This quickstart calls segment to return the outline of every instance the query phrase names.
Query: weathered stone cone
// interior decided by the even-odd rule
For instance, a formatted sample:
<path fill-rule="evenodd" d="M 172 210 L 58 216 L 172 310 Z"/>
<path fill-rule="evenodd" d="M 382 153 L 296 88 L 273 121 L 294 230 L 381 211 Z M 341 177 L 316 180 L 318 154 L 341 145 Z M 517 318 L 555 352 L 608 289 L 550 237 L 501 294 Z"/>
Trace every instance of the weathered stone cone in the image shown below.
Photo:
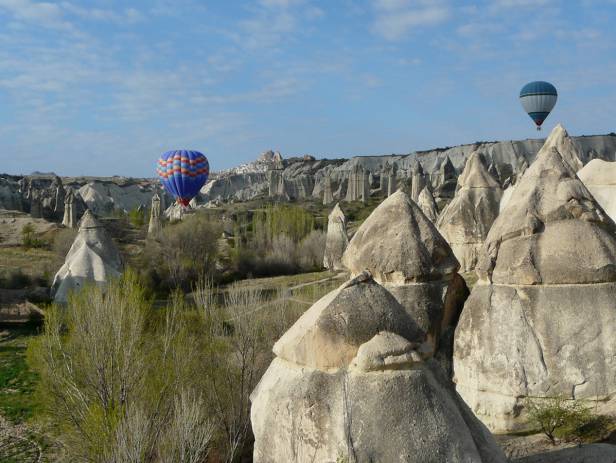
<path fill-rule="evenodd" d="M 509 202 L 490 230 L 480 256 L 477 273 L 480 278 L 465 305 L 455 336 L 454 369 L 458 391 L 483 422 L 494 431 L 506 431 L 524 426 L 523 405 L 526 397 L 564 395 L 573 399 L 599 398 L 612 399 L 616 390 L 616 226 L 606 214 L 576 175 L 570 164 L 578 155 L 571 150 L 564 159 L 559 150 L 574 146 L 560 125 L 550 136 L 532 164 L 518 182 Z"/>
<path fill-rule="evenodd" d="M 598 159 L 593 159 L 584 167 L 577 174 L 599 204 L 612 219 L 616 223 L 616 162 L 609 162 Z"/>
<path fill-rule="evenodd" d="M 426 332 L 435 349 L 439 349 L 445 370 L 450 371 L 453 331 L 468 291 L 463 279 L 457 273 L 459 265 L 451 249 L 434 225 L 404 191 L 399 190 L 380 204 L 358 229 L 345 251 L 342 262 L 352 275 L 357 275 L 365 269 L 369 270 L 377 281 L 388 289 L 404 307 L 421 328 Z"/>
<path fill-rule="evenodd" d="M 346 227 L 346 218 L 338 203 L 328 217 L 328 224 L 323 264 L 325 268 L 332 270 L 342 270 L 344 267 L 341 260 L 344 252 L 349 242 Z"/>
<path fill-rule="evenodd" d="M 447 205 L 438 219 L 437 226 L 439 230 L 450 245 L 459 262 L 463 272 L 469 272 L 475 268 L 480 250 L 491 226 L 498 215 L 502 192 L 500 186 L 487 169 L 480 153 L 474 152 L 470 156 L 462 173 L 458 180 L 459 188 L 451 202 Z"/>
<path fill-rule="evenodd" d="M 151 201 L 150 217 L 148 227 L 148 237 L 157 237 L 162 230 L 161 207 L 161 200 L 159 194 L 155 193 Z"/>
<path fill-rule="evenodd" d="M 343 459 L 360 463 L 379 462 L 435 463 L 482 462 L 505 463 L 506 459 L 487 430 L 472 414 L 426 350 L 424 335 L 405 310 L 386 289 L 375 282 L 368 273 L 363 273 L 316 302 L 274 346 L 275 358 L 252 394 L 251 421 L 255 438 L 254 462 L 261 463 L 296 462 L 335 462 Z"/>
<path fill-rule="evenodd" d="M 55 275 L 52 290 L 55 302 L 66 303 L 69 292 L 77 290 L 87 283 L 92 282 L 103 286 L 109 279 L 120 275 L 122 266 L 120 255 L 113 241 L 88 209 L 81 219 L 78 233 L 66 257 L 65 262 Z"/>
<path fill-rule="evenodd" d="M 431 222 L 436 223 L 438 215 L 438 208 L 433 195 L 428 185 L 426 185 L 421 192 L 418 199 L 417 203 L 422 211 Z"/>

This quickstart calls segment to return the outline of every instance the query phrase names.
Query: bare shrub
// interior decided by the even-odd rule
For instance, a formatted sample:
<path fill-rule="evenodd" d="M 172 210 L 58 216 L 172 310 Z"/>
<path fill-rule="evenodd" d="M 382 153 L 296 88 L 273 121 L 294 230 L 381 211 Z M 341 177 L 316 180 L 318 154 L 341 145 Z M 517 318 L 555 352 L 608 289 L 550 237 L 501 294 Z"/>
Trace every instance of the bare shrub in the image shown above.
<path fill-rule="evenodd" d="M 323 262 L 326 239 L 326 233 L 321 230 L 313 230 L 300 242 L 298 253 L 299 266 L 305 271 L 314 270 L 320 270 L 323 266 Z"/>
<path fill-rule="evenodd" d="M 189 289 L 192 283 L 203 275 L 213 275 L 218 252 L 217 241 L 222 231 L 220 223 L 208 219 L 208 217 L 196 214 L 174 225 L 167 226 L 162 230 L 160 241 L 147 241 L 144 257 L 148 267 L 157 269 L 160 278 L 166 280 L 170 287 Z"/>

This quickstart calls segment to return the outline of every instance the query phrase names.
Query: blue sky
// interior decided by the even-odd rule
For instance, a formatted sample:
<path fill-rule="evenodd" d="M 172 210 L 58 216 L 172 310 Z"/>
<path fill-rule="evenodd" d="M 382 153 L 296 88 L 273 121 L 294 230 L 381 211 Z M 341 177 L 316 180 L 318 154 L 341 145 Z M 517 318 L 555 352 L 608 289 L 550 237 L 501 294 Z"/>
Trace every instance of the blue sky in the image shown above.
<path fill-rule="evenodd" d="M 547 79 L 559 88 L 559 103 L 544 125 L 547 130 L 560 120 L 572 135 L 616 132 L 616 0 L 495 0 L 480 2 L 445 0 L 263 0 L 232 1 L 154 0 L 133 2 L 116 0 L 41 2 L 33 0 L 0 0 L 0 172 L 53 171 L 62 175 L 105 175 L 154 176 L 154 160 L 166 149 L 196 149 L 206 154 L 214 171 L 255 159 L 260 152 L 272 148 L 286 156 L 308 154 L 324 157 L 399 153 L 484 140 L 519 139 L 537 136 L 529 118 L 523 113 L 516 96 L 524 82 Z"/>

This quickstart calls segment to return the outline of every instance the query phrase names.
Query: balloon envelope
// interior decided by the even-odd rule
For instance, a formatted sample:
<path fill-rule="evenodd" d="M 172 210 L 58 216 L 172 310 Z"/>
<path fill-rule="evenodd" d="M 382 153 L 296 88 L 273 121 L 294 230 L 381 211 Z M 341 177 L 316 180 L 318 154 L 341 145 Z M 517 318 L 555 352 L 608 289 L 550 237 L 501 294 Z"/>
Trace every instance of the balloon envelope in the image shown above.
<path fill-rule="evenodd" d="M 535 81 L 525 85 L 520 92 L 520 100 L 524 109 L 539 128 L 547 117 L 556 104 L 557 98 L 557 90 L 552 84 L 542 81 Z"/>
<path fill-rule="evenodd" d="M 195 197 L 207 180 L 209 173 L 209 164 L 207 159 L 202 153 L 195 151 L 179 150 L 165 152 L 158 161 L 157 173 L 166 191 L 173 195 L 180 204 L 187 206 L 191 199 Z"/>

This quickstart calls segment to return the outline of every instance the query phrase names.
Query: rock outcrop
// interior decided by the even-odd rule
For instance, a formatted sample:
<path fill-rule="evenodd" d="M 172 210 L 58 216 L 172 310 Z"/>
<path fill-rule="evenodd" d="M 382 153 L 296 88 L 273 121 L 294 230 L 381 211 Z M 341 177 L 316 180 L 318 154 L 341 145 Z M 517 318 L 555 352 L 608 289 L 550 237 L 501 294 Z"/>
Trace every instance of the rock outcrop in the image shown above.
<path fill-rule="evenodd" d="M 437 228 L 450 245 L 460 264 L 460 271 L 469 272 L 475 268 L 480 250 L 491 226 L 499 213 L 499 207 L 502 195 L 502 191 L 498 183 L 487 170 L 483 158 L 480 153 L 474 152 L 469 158 L 465 167 L 458 181 L 459 188 L 453 199 L 444 209 L 437 222 Z"/>
<path fill-rule="evenodd" d="M 328 205 L 332 203 L 334 201 L 332 189 L 332 185 L 331 178 L 327 175 L 324 182 L 323 195 L 323 200 L 322 204 L 324 205 Z"/>
<path fill-rule="evenodd" d="M 424 463 L 449 462 L 505 463 L 506 459 L 486 429 L 472 414 L 426 351 L 422 333 L 406 311 L 387 290 L 372 280 L 366 272 L 315 302 L 274 346 L 275 358 L 252 394 L 251 421 L 255 438 L 254 459 L 255 463 L 294 462 L 298 463 L 347 461 Z"/>
<path fill-rule="evenodd" d="M 348 202 L 361 200 L 361 201 L 365 202 L 369 195 L 368 173 L 359 163 L 350 171 L 345 200 Z"/>
<path fill-rule="evenodd" d="M 599 204 L 610 217 L 616 222 L 616 162 L 609 162 L 598 159 L 593 159 L 583 168 L 576 173 Z"/>
<path fill-rule="evenodd" d="M 148 237 L 156 238 L 160 233 L 162 229 L 161 208 L 161 202 L 160 197 L 156 192 L 151 201 L 150 215 L 148 227 Z"/>
<path fill-rule="evenodd" d="M 344 252 L 349 242 L 346 227 L 346 218 L 338 203 L 328 217 L 328 224 L 323 264 L 325 268 L 332 270 L 343 270 L 344 267 L 341 261 Z"/>
<path fill-rule="evenodd" d="M 399 190 L 380 204 L 358 229 L 345 251 L 342 262 L 352 275 L 357 275 L 367 269 L 373 275 L 375 280 L 387 288 L 406 309 L 411 316 L 426 333 L 435 350 L 439 349 L 439 356 L 446 370 L 450 373 L 453 331 L 468 291 L 462 278 L 457 273 L 459 264 L 448 244 L 431 222 L 405 192 Z"/>
<path fill-rule="evenodd" d="M 52 290 L 54 301 L 58 303 L 66 303 L 69 293 L 77 290 L 88 283 L 94 283 L 98 285 L 105 285 L 110 278 L 120 276 L 122 267 L 120 255 L 113 241 L 102 226 L 87 209 L 80 222 L 78 233 L 66 257 L 63 265 L 55 275 Z"/>
<path fill-rule="evenodd" d="M 438 215 L 438 208 L 435 201 L 432 193 L 430 190 L 429 186 L 425 186 L 419 195 L 417 203 L 422 211 L 431 222 L 436 223 Z"/>
<path fill-rule="evenodd" d="M 458 391 L 482 421 L 495 431 L 505 431 L 524 427 L 524 398 L 563 395 L 572 399 L 612 399 L 616 391 L 616 338 L 612 335 L 616 327 L 616 224 L 606 215 L 571 167 L 572 156 L 563 157 L 559 150 L 573 145 L 563 129 L 558 126 L 517 184 L 507 205 L 494 223 L 486 239 L 477 268 L 479 279 L 465 305 L 455 336 L 454 370 Z"/>
<path fill-rule="evenodd" d="M 69 188 L 68 193 L 66 193 L 64 200 L 64 210 L 62 224 L 63 225 L 68 228 L 76 228 L 77 224 L 76 208 L 74 195 L 73 190 Z"/>

